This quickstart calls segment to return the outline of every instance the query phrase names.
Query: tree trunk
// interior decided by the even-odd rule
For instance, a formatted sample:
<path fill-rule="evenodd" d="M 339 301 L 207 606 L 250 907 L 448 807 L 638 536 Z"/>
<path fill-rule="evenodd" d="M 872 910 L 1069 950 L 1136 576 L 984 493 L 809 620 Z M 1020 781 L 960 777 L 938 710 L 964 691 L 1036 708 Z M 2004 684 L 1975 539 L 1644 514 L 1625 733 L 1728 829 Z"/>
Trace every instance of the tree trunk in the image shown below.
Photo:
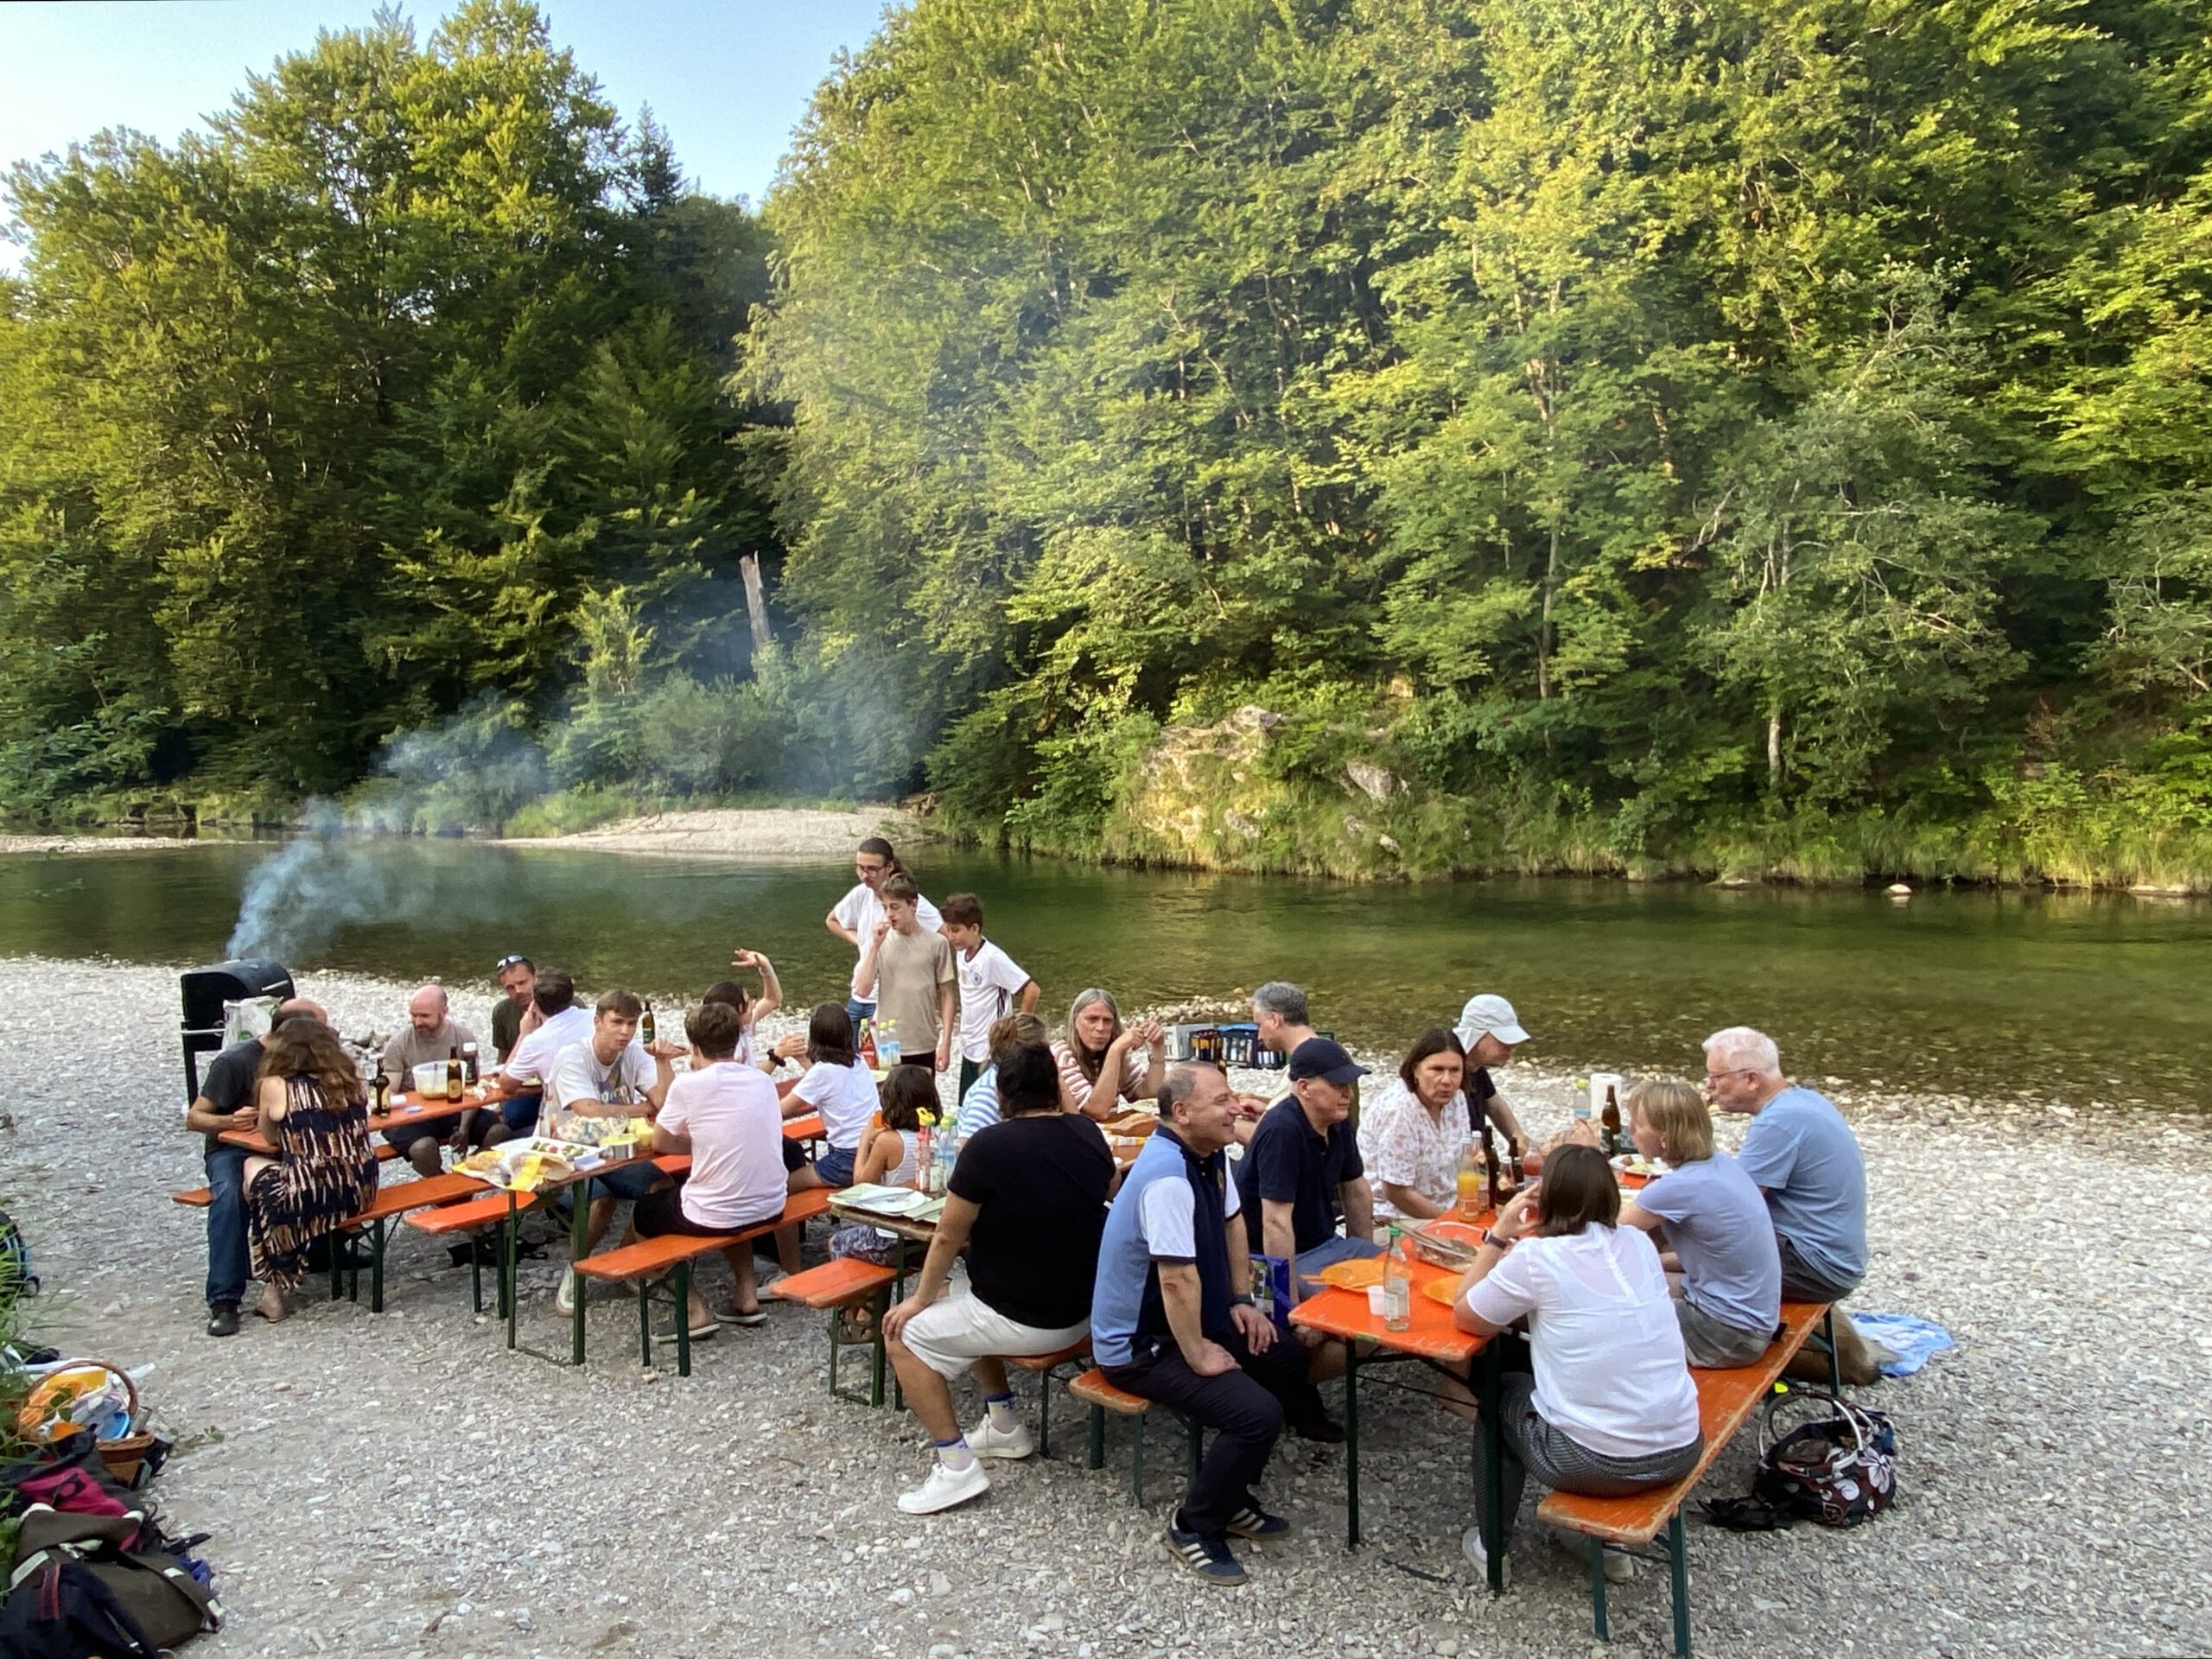
<path fill-rule="evenodd" d="M 1781 756 L 1783 729 L 1783 715 L 1778 705 L 1770 711 L 1767 731 L 1767 755 L 1770 794 L 1778 801 L 1781 795 Z"/>
<path fill-rule="evenodd" d="M 767 652 L 772 640 L 762 582 L 756 556 L 747 554 L 741 556 L 740 564 L 744 586 L 753 650 L 755 658 Z"/>

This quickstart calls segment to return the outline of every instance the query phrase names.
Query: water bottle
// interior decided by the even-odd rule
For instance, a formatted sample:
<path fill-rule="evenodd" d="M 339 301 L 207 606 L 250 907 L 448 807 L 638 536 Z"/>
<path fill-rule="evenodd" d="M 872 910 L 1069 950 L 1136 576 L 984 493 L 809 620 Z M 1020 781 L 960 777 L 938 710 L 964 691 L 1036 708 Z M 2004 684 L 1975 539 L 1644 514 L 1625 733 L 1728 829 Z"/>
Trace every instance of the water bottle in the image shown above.
<path fill-rule="evenodd" d="M 912 1186 L 925 1196 L 931 1192 L 931 1185 L 935 1171 L 935 1153 L 932 1131 L 927 1124 L 924 1124 L 918 1132 L 915 1168 Z"/>
<path fill-rule="evenodd" d="M 901 1063 L 901 1049 L 894 1019 L 884 1019 L 878 1023 L 876 1048 L 879 1062 L 882 1068 L 888 1070 Z"/>
<path fill-rule="evenodd" d="M 936 1138 L 936 1152 L 937 1171 L 933 1191 L 938 1196 L 949 1194 L 950 1177 L 957 1159 L 957 1147 L 954 1135 L 948 1128 L 940 1130 Z"/>
<path fill-rule="evenodd" d="M 1411 1325 L 1411 1281 L 1399 1228 L 1390 1228 L 1384 1266 L 1384 1327 L 1392 1332 L 1404 1332 Z"/>

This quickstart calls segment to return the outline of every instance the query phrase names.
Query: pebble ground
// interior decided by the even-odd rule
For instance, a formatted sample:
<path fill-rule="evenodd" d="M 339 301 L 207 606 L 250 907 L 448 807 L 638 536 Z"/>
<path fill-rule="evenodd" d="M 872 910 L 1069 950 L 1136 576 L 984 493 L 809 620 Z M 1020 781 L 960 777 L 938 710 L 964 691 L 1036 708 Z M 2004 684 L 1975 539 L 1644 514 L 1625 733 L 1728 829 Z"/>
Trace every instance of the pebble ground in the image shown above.
<path fill-rule="evenodd" d="M 1199 1586 L 1169 1562 L 1159 1536 L 1177 1481 L 1180 1447 L 1155 1429 L 1145 1508 L 1130 1505 L 1127 1433 L 1112 1425 L 1106 1471 L 1084 1469 L 1083 1418 L 1064 1395 L 1054 1404 L 1052 1457 L 997 1471 L 986 1498 L 928 1520 L 901 1517 L 893 1500 L 925 1466 L 912 1420 L 830 1399 L 820 1316 L 774 1303 L 768 1325 L 702 1344 L 691 1379 L 639 1369 L 629 1300 L 592 1304 L 590 1363 L 579 1371 L 510 1352 L 440 1245 L 399 1230 L 383 1316 L 341 1300 L 223 1342 L 202 1335 L 203 1222 L 167 1195 L 201 1181 L 195 1140 L 181 1132 L 176 979 L 168 969 L 17 959 L 0 963 L 0 1196 L 33 1238 L 48 1285 L 33 1334 L 65 1349 L 149 1370 L 143 1387 L 179 1448 L 150 1493 L 177 1531 L 207 1531 L 229 1627 L 193 1648 L 210 1659 L 323 1654 L 530 1659 L 534 1656 L 1116 1656 L 1660 1655 L 1672 1636 L 1663 1573 L 1613 1592 L 1611 1642 L 1592 1638 L 1582 1567 L 1523 1519 L 1506 1598 L 1482 1593 L 1459 1549 L 1471 1512 L 1467 1428 L 1416 1399 L 1367 1395 L 1363 1549 L 1344 1548 L 1343 1452 L 1291 1440 L 1277 1451 L 1262 1495 L 1300 1529 L 1289 1541 L 1247 1549 L 1252 1584 L 1229 1592 Z M 2212 1652 L 2208 1360 L 2205 1125 L 2196 1114 L 1840 1090 L 1869 1158 L 1874 1266 L 1858 1304 L 1939 1320 L 1960 1343 L 1917 1376 L 1860 1392 L 1895 1416 L 1901 1447 L 1899 1503 L 1871 1528 L 1743 1535 L 1691 1528 L 1695 1649 L 1708 1659 L 1790 1653 L 2178 1655 Z M 397 1023 L 407 987 L 321 976 L 302 982 L 353 1033 Z M 1517 1065 L 1502 1079 L 1538 1128 L 1563 1119 L 1573 1086 L 1566 1074 Z M 542 1344 L 562 1343 L 550 1260 L 524 1264 L 524 1325 Z M 1755 1448 L 1744 1440 L 1720 1458 L 1706 1492 L 1744 1491 Z"/>

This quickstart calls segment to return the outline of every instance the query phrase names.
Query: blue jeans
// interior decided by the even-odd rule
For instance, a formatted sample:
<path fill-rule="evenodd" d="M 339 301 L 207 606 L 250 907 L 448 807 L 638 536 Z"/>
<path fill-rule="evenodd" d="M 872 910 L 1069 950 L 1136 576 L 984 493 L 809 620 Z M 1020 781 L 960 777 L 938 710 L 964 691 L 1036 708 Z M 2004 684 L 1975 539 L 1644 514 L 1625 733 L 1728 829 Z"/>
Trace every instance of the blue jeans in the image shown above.
<path fill-rule="evenodd" d="M 207 1216 L 207 1266 L 205 1298 L 209 1305 L 242 1301 L 251 1272 L 244 1195 L 244 1167 L 250 1154 L 242 1147 L 224 1147 L 205 1155 L 205 1169 L 213 1197 Z"/>
<path fill-rule="evenodd" d="M 1296 1255 L 1294 1270 L 1300 1283 L 1300 1296 L 1312 1295 L 1322 1287 L 1315 1276 L 1323 1270 L 1340 1262 L 1373 1258 L 1382 1254 L 1382 1247 L 1370 1241 L 1338 1236 Z"/>
<path fill-rule="evenodd" d="M 823 1152 L 817 1157 L 814 1166 L 817 1173 L 828 1186 L 841 1188 L 853 1184 L 857 1148 L 839 1149 L 832 1147 Z"/>
<path fill-rule="evenodd" d="M 534 1129 L 538 1121 L 542 1102 L 542 1090 L 509 1096 L 499 1103 L 503 1121 L 509 1130 L 518 1132 Z"/>
<path fill-rule="evenodd" d="M 666 1179 L 664 1173 L 648 1160 L 643 1160 L 593 1178 L 589 1184 L 589 1197 L 594 1199 L 613 1198 L 636 1201 L 645 1198 L 657 1183 Z"/>
<path fill-rule="evenodd" d="M 854 1028 L 855 1040 L 858 1039 L 861 1024 L 863 1020 L 872 1019 L 877 1005 L 873 1001 L 862 1001 L 855 998 L 849 998 L 846 1009 Z"/>

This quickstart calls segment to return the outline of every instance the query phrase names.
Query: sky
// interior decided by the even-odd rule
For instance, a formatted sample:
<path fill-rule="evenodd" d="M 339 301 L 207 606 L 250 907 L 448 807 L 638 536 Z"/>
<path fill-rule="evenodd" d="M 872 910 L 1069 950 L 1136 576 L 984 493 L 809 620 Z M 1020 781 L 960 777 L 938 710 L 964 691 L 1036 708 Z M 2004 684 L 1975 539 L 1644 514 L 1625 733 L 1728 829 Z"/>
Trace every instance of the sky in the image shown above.
<path fill-rule="evenodd" d="M 669 131 L 687 179 L 709 193 L 760 200 L 766 194 L 791 130 L 840 47 L 856 49 L 875 31 L 884 0 L 539 0 L 557 43 L 569 48 L 627 121 L 645 104 Z M 109 126 L 127 126 L 168 141 L 228 103 L 250 71 L 264 71 L 277 56 L 311 46 L 316 32 L 367 24 L 377 8 L 375 0 L 83 0 L 69 4 L 0 3 L 0 166 L 60 150 Z M 402 4 L 423 39 L 449 6 Z M 11 264 L 17 250 L 0 248 L 0 262 Z"/>

